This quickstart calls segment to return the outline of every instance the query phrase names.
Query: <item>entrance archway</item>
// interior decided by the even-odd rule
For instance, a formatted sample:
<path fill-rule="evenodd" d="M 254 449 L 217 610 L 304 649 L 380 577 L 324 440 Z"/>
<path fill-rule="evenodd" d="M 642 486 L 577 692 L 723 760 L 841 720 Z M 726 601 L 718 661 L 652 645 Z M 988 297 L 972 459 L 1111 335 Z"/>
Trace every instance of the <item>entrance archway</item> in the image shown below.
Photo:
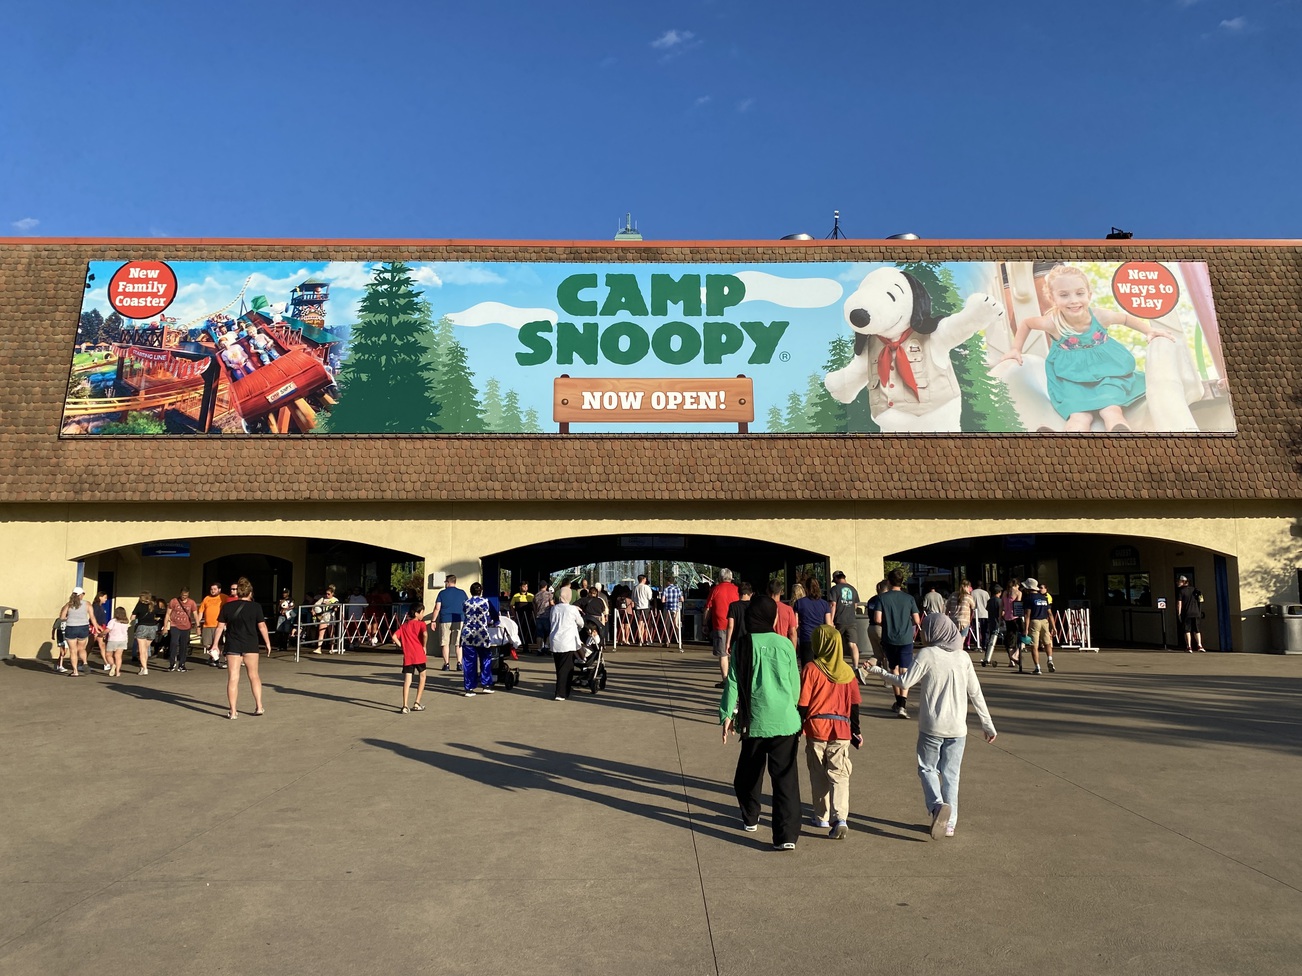
<path fill-rule="evenodd" d="M 525 580 L 535 587 L 541 579 L 551 581 L 557 572 L 580 566 L 623 564 L 628 574 L 646 573 L 654 589 L 674 575 L 685 583 L 687 566 L 700 565 L 731 569 L 736 582 L 749 582 L 760 592 L 773 579 L 781 579 L 788 593 L 794 580 L 812 574 L 826 585 L 830 574 L 827 554 L 765 541 L 733 536 L 677 533 L 631 533 L 561 538 L 482 556 L 483 579 L 499 581 L 511 593 Z M 705 631 L 696 619 L 708 593 L 708 580 L 693 589 L 684 584 L 685 601 L 683 610 L 685 639 L 704 639 Z M 609 590 L 622 579 L 599 579 Z"/>
<path fill-rule="evenodd" d="M 920 597 L 932 586 L 947 594 L 962 579 L 989 584 L 1033 577 L 1047 584 L 1056 601 L 1089 608 L 1095 644 L 1114 646 L 1174 646 L 1178 638 L 1175 610 L 1178 575 L 1185 574 L 1202 594 L 1205 618 L 1201 624 L 1205 643 L 1210 649 L 1234 650 L 1232 622 L 1241 611 L 1232 595 L 1238 593 L 1237 560 L 1223 553 L 1174 540 L 1107 534 L 1029 532 L 948 540 L 894 553 L 886 561 L 904 563 L 910 574 L 909 589 Z"/>
<path fill-rule="evenodd" d="M 824 554 L 765 541 L 732 536 L 665 533 L 647 534 L 629 533 L 556 539 L 482 556 L 484 579 L 493 581 L 508 574 L 513 587 L 523 580 L 533 584 L 557 571 L 580 565 L 607 563 L 700 563 L 732 569 L 735 579 L 749 581 L 758 588 L 773 578 L 792 580 L 802 569 L 826 582 L 828 557 Z"/>

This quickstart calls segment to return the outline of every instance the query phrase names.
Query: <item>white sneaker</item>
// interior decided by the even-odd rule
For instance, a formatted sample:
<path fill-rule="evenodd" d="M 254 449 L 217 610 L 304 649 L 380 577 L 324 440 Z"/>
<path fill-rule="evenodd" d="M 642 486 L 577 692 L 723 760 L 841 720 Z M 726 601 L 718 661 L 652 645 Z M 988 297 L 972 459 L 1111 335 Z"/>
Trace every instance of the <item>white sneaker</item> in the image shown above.
<path fill-rule="evenodd" d="M 469 698 L 476 696 L 476 691 L 465 691 L 463 696 Z"/>
<path fill-rule="evenodd" d="M 562 701 L 566 701 L 566 699 L 558 696 L 554 700 L 559 702 Z"/>
<path fill-rule="evenodd" d="M 493 694 L 496 690 L 492 688 L 481 688 L 480 691 L 483 694 Z"/>

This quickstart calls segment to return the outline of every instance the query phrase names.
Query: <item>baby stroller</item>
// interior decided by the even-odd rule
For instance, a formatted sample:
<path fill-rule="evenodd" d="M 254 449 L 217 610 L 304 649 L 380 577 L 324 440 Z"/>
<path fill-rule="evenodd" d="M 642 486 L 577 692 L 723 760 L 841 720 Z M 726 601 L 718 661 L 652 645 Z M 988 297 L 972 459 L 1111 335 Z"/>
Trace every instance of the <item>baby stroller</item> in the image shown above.
<path fill-rule="evenodd" d="M 599 625 L 587 622 L 582 631 L 583 644 L 575 656 L 575 667 L 570 679 L 571 687 L 578 686 L 587 687 L 593 695 L 606 687 L 607 673 L 604 663 L 604 648 Z"/>
<path fill-rule="evenodd" d="M 510 661 L 518 658 L 518 650 L 522 646 L 517 623 L 504 615 L 489 631 L 489 635 L 492 658 L 492 671 L 495 681 L 508 691 L 520 683 L 520 670 L 511 666 Z"/>

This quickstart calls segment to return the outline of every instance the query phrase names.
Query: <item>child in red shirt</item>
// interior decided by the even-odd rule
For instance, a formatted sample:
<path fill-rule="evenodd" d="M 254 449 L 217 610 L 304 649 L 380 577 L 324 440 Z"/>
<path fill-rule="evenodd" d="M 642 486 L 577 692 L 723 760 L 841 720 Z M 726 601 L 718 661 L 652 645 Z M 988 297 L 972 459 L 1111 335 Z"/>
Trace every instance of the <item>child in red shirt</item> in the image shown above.
<path fill-rule="evenodd" d="M 814 657 L 802 670 L 798 709 L 802 718 L 816 827 L 829 828 L 829 837 L 842 840 L 848 832 L 850 760 L 849 747 L 859 748 L 862 742 L 859 724 L 860 693 L 853 669 L 845 662 L 841 636 L 835 627 L 825 624 L 816 628 L 810 637 Z"/>
<path fill-rule="evenodd" d="M 395 639 L 403 655 L 402 669 L 403 677 L 403 688 L 401 714 L 407 714 L 411 711 L 423 711 L 424 707 L 420 701 L 425 687 L 427 662 L 426 645 L 428 627 L 422 617 L 424 606 L 418 603 L 412 606 L 409 619 L 395 633 Z M 407 705 L 413 674 L 420 674 L 414 704 L 410 710 Z"/>

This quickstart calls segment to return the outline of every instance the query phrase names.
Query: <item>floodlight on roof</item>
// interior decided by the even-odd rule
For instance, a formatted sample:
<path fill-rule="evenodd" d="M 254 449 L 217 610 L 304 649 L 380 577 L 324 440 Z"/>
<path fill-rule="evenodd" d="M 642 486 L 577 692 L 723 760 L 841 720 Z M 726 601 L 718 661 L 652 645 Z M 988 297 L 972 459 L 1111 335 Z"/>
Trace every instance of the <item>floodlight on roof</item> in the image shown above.
<path fill-rule="evenodd" d="M 785 241 L 810 241 L 814 239 L 809 233 L 795 233 L 781 237 L 780 240 Z"/>
<path fill-rule="evenodd" d="M 920 240 L 919 235 L 909 232 L 896 234 L 886 237 L 887 240 L 898 240 L 913 241 Z"/>

